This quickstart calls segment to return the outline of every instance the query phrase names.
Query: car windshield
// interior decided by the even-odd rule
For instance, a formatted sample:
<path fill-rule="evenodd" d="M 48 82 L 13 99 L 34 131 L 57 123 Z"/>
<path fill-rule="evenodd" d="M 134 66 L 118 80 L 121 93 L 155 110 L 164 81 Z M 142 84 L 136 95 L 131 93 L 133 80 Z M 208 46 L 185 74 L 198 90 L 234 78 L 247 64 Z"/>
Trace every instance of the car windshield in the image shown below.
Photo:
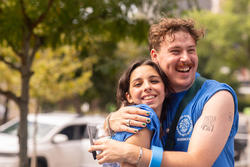
<path fill-rule="evenodd" d="M 49 132 L 55 125 L 41 123 L 37 123 L 38 130 L 37 131 L 37 139 L 39 139 L 43 137 L 47 134 L 49 133 Z M 10 126 L 2 131 L 0 132 L 3 133 L 4 133 L 12 135 L 17 135 L 18 130 L 19 122 L 16 122 L 16 123 Z M 34 134 L 34 122 L 28 122 L 28 138 L 32 138 Z"/>

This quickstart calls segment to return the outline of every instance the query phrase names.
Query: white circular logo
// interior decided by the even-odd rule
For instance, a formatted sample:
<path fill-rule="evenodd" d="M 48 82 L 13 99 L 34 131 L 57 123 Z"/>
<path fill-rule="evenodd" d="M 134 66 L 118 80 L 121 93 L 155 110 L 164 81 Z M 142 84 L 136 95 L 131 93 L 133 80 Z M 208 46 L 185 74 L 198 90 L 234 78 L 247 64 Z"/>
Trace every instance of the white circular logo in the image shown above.
<path fill-rule="evenodd" d="M 179 135 L 184 136 L 189 135 L 193 128 L 193 124 L 190 116 L 188 115 L 182 115 L 179 120 L 177 127 L 177 133 L 178 131 Z"/>

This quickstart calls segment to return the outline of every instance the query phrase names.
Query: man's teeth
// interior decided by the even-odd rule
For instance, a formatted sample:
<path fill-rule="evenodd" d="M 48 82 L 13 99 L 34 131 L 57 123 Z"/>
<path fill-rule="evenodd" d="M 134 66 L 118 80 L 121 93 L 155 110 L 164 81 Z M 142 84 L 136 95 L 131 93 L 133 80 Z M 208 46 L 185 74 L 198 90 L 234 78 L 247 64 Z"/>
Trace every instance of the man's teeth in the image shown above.
<path fill-rule="evenodd" d="M 188 67 L 184 68 L 179 68 L 178 71 L 183 72 L 187 72 L 191 69 Z"/>
<path fill-rule="evenodd" d="M 154 98 L 156 96 L 148 96 L 144 97 L 144 100 L 148 100 Z"/>

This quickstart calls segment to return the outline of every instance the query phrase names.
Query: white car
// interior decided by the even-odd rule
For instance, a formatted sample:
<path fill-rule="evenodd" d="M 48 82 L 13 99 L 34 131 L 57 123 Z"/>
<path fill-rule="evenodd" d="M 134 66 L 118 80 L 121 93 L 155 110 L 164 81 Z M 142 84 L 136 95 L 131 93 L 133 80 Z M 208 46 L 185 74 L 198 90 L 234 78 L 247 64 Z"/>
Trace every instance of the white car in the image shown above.
<path fill-rule="evenodd" d="M 93 158 L 92 154 L 87 151 L 90 146 L 90 142 L 88 137 L 87 128 L 86 128 L 88 123 L 95 124 L 103 124 L 105 118 L 101 116 L 83 116 L 81 117 L 74 114 L 50 113 L 44 114 L 39 114 L 37 118 L 37 125 L 38 129 L 37 136 L 37 152 L 37 166 L 40 167 L 96 167 L 101 166 Z M 18 119 L 14 119 L 1 126 L 0 127 L 0 167 L 18 167 L 18 149 L 19 151 L 17 132 L 19 121 Z M 35 118 L 34 115 L 28 115 L 28 132 L 29 136 L 28 143 L 28 156 L 30 161 L 34 148 L 33 143 L 34 122 Z"/>

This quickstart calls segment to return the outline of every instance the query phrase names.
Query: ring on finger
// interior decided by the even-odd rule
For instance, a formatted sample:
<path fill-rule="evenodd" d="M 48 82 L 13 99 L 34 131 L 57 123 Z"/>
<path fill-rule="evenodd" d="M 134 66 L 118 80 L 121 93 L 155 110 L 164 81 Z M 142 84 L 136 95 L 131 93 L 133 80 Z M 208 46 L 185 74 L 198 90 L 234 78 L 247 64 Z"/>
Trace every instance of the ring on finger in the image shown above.
<path fill-rule="evenodd" d="M 126 125 L 129 126 L 130 126 L 130 121 L 132 120 L 128 119 L 126 121 Z"/>

